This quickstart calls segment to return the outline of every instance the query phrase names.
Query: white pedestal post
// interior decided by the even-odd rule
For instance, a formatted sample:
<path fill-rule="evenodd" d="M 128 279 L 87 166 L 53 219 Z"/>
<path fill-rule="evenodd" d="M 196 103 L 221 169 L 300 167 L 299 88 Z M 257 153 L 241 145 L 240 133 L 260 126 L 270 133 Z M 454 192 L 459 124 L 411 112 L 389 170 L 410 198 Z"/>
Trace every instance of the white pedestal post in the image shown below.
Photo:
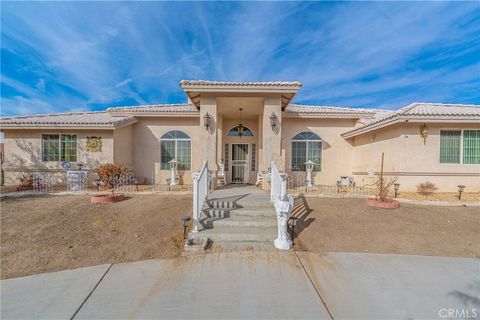
<path fill-rule="evenodd" d="M 171 172 L 170 185 L 171 186 L 175 186 L 176 184 L 177 169 L 178 161 L 174 159 L 170 161 L 169 162 Z"/>
<path fill-rule="evenodd" d="M 308 161 L 304 163 L 306 167 L 307 175 L 307 180 L 306 178 L 307 186 L 308 188 L 312 188 L 313 186 L 312 180 L 312 176 L 313 168 L 315 164 L 313 161 L 309 160 Z"/>

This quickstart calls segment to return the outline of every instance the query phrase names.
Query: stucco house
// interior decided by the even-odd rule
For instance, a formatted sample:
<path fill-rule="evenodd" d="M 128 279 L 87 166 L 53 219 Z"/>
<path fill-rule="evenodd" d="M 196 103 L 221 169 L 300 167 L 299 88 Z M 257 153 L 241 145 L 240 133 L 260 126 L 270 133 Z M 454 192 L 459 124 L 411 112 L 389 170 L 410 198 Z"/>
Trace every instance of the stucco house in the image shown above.
<path fill-rule="evenodd" d="M 379 173 L 382 151 L 385 155 L 384 171 L 387 176 L 397 176 L 403 190 L 414 190 L 417 183 L 427 181 L 436 183 L 440 191 L 456 191 L 459 184 L 467 185 L 468 191 L 478 191 L 480 187 L 480 106 L 455 104 L 413 103 L 396 111 L 322 106 L 295 105 L 291 101 L 303 84 L 296 82 L 246 82 L 190 81 L 184 80 L 179 83 L 188 98 L 188 103 L 115 107 L 99 112 L 85 112 L 9 117 L 1 117 L 0 124 L 4 134 L 5 154 L 4 168 L 6 183 L 17 183 L 17 174 L 45 170 L 62 172 L 61 162 L 82 163 L 86 169 L 93 170 L 98 164 L 107 162 L 122 164 L 131 168 L 136 176 L 145 177 L 148 184 L 154 179 L 166 179 L 170 174 L 168 162 L 175 158 L 179 163 L 180 183 L 191 184 L 191 173 L 200 169 L 206 159 L 214 176 L 223 163 L 227 183 L 255 183 L 258 174 L 267 172 L 272 160 L 293 178 L 304 173 L 306 160 L 314 161 L 314 180 L 315 184 L 334 185 L 340 176 L 352 177 L 358 186 L 366 183 L 371 176 Z"/>

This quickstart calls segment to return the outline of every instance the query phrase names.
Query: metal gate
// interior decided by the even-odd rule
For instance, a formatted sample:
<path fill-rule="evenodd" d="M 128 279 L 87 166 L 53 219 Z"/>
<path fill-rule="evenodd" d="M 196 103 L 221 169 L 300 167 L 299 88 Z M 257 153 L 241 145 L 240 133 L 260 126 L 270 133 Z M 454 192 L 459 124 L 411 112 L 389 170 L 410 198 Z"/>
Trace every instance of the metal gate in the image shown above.
<path fill-rule="evenodd" d="M 232 144 L 232 183 L 248 183 L 248 177 L 249 173 L 248 166 L 248 144 Z"/>

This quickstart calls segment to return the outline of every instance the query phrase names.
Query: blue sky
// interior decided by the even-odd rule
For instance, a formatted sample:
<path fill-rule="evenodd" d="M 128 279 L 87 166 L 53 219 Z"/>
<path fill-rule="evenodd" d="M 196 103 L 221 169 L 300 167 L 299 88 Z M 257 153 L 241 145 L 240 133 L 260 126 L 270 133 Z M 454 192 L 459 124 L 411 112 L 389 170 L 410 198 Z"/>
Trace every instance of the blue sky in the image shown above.
<path fill-rule="evenodd" d="M 480 103 L 480 2 L 201 2 L 2 2 L 1 19 L 1 115 L 98 110 L 111 106 L 186 102 L 186 97 L 177 84 L 182 79 L 200 79 L 238 81 L 301 81 L 304 85 L 295 99 L 295 103 L 357 107 L 371 107 L 395 109 L 416 101 L 451 103 Z"/>

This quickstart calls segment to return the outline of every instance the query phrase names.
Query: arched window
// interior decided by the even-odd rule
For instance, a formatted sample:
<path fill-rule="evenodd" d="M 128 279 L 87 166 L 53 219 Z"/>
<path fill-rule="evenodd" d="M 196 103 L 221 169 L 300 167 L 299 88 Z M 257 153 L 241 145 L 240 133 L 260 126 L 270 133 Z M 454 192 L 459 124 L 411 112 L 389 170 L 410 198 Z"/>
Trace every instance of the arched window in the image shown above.
<path fill-rule="evenodd" d="M 191 138 L 186 133 L 177 130 L 173 130 L 166 133 L 162 136 L 160 140 L 161 150 L 161 170 L 170 170 L 169 161 L 175 159 L 179 162 L 177 168 L 179 170 L 191 170 Z"/>
<path fill-rule="evenodd" d="M 247 127 L 244 126 L 240 124 L 240 125 L 237 126 L 231 129 L 227 132 L 227 136 L 239 136 L 237 137 L 246 136 L 253 136 L 253 132 Z"/>
<path fill-rule="evenodd" d="M 322 141 L 320 137 L 314 133 L 310 132 L 302 132 L 295 135 L 292 139 L 292 159 L 291 163 L 292 171 L 306 171 L 305 164 L 309 159 L 315 163 L 313 171 L 321 171 L 322 155 Z"/>

